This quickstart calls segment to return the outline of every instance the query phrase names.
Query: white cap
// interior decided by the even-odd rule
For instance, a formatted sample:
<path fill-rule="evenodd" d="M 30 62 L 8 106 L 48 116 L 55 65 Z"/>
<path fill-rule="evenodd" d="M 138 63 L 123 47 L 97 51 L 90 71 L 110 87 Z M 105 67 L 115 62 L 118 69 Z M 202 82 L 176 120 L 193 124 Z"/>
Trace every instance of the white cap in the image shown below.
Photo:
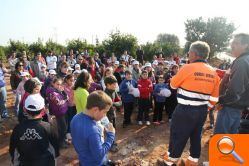
<path fill-rule="evenodd" d="M 85 72 L 87 73 L 89 72 L 85 69 L 82 69 L 81 72 Z"/>
<path fill-rule="evenodd" d="M 22 77 L 31 75 L 27 72 L 21 72 L 21 75 L 20 76 Z"/>
<path fill-rule="evenodd" d="M 79 74 L 83 71 L 80 70 L 76 70 L 72 73 L 75 74 Z"/>
<path fill-rule="evenodd" d="M 44 108 L 45 106 L 44 98 L 39 94 L 32 94 L 28 96 L 25 101 L 25 109 L 29 110 L 30 111 L 34 111 L 32 112 L 38 111 Z"/>
<path fill-rule="evenodd" d="M 74 69 L 70 67 L 68 67 L 68 71 L 69 70 L 73 71 Z"/>
<path fill-rule="evenodd" d="M 145 63 L 145 67 L 151 67 L 151 63 Z"/>
<path fill-rule="evenodd" d="M 46 68 L 47 66 L 45 64 L 41 64 L 41 69 L 42 67 Z"/>
<path fill-rule="evenodd" d="M 56 75 L 56 71 L 52 69 L 50 71 L 49 69 L 49 74 L 51 74 Z"/>
<path fill-rule="evenodd" d="M 139 62 L 135 60 L 132 64 L 135 65 L 139 65 Z"/>
<path fill-rule="evenodd" d="M 152 65 L 153 64 L 154 65 L 158 65 L 158 61 L 157 60 L 153 61 Z"/>
<path fill-rule="evenodd" d="M 76 64 L 75 67 L 76 68 L 80 68 L 80 64 Z"/>
<path fill-rule="evenodd" d="M 120 64 L 119 61 L 114 61 L 116 62 L 113 64 L 118 65 Z"/>

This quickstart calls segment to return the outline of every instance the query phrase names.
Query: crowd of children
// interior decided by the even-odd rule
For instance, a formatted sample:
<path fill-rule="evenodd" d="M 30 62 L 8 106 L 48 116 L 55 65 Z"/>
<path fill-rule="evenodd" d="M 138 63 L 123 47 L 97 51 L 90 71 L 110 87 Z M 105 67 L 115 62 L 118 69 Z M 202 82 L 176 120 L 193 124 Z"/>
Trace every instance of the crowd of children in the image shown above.
<path fill-rule="evenodd" d="M 19 159 L 21 163 L 33 163 L 37 158 L 27 158 L 26 152 L 21 150 L 27 143 L 20 145 L 14 141 L 20 136 L 21 143 L 23 137 L 30 137 L 25 139 L 26 141 L 35 140 L 41 143 L 44 136 L 36 129 L 31 133 L 28 129 L 28 125 L 34 125 L 41 130 L 41 126 L 47 125 L 48 131 L 43 131 L 51 133 L 50 128 L 56 133 L 56 145 L 51 142 L 49 134 L 46 142 L 45 149 L 51 146 L 55 149 L 68 147 L 69 144 L 73 143 L 77 152 L 83 150 L 78 145 L 79 134 L 78 133 L 80 128 L 77 124 L 76 119 L 83 119 L 90 120 L 89 117 L 83 117 L 82 112 L 91 116 L 95 120 L 99 119 L 101 123 L 96 124 L 100 131 L 101 137 L 103 138 L 106 120 L 113 124 L 113 128 L 117 129 L 116 113 L 117 109 L 124 112 L 122 125 L 123 129 L 136 122 L 139 125 L 151 125 L 151 120 L 149 115 L 150 111 L 154 111 L 153 119 L 152 121 L 155 126 L 165 122 L 163 115 L 163 109 L 167 111 L 170 121 L 173 110 L 177 103 L 175 90 L 169 88 L 169 79 L 177 73 L 180 63 L 173 60 L 169 61 L 164 60 L 161 55 L 152 62 L 140 63 L 126 52 L 118 58 L 113 54 L 108 60 L 106 56 L 101 59 L 97 53 L 92 57 L 85 53 L 76 55 L 72 50 L 66 59 L 65 54 L 58 58 L 50 51 L 46 57 L 42 57 L 41 53 L 37 53 L 33 61 L 28 63 L 19 58 L 11 61 L 16 63 L 10 65 L 14 66 L 10 80 L 13 91 L 16 97 L 15 109 L 19 120 L 19 124 L 14 131 L 23 128 L 23 129 L 12 136 L 10 152 L 14 163 L 15 159 L 14 151 L 16 147 L 22 157 Z M 110 97 L 112 104 L 106 112 L 106 117 L 99 118 L 93 111 L 90 113 L 94 106 L 94 102 L 98 103 L 100 101 L 94 101 L 88 102 L 89 96 L 97 90 L 101 90 Z M 118 147 L 112 134 L 109 134 L 112 141 L 109 140 L 110 145 L 110 149 L 113 153 L 118 151 Z M 79 156 L 81 163 L 92 163 L 85 156 Z M 136 121 L 132 121 L 132 115 L 137 107 L 138 111 Z M 108 106 L 102 107 L 98 105 L 99 109 L 104 109 Z M 108 103 L 108 99 L 102 101 Z M 53 163 L 55 162 L 48 159 L 49 162 Z M 27 56 L 24 51 L 23 56 Z M 35 102 L 30 102 L 31 98 Z M 26 133 L 31 135 L 25 136 Z M 55 156 L 52 152 L 50 155 Z M 44 122 L 49 122 L 50 124 Z"/>

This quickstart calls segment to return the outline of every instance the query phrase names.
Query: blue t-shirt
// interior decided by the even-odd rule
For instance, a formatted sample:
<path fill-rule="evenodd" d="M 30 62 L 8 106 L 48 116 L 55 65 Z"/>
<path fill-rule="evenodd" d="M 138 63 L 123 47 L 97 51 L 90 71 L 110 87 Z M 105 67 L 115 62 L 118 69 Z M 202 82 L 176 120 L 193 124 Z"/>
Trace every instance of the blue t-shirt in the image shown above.
<path fill-rule="evenodd" d="M 114 133 L 108 132 L 106 134 L 106 138 L 105 142 L 101 142 L 101 129 L 97 126 L 96 121 L 87 115 L 83 113 L 78 113 L 80 114 L 75 115 L 71 122 L 71 130 L 72 142 L 77 153 L 80 161 L 80 164 L 85 166 L 99 166 L 103 164 L 107 159 L 107 154 L 110 149 L 115 137 Z"/>

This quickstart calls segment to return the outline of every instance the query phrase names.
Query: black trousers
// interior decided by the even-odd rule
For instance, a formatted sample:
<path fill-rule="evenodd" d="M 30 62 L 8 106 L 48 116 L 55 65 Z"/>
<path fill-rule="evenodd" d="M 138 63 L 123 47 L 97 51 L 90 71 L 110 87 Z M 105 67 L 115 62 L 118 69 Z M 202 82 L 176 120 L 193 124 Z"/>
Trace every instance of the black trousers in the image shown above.
<path fill-rule="evenodd" d="M 168 113 L 168 118 L 171 119 L 172 117 L 172 115 L 178 103 L 177 101 L 177 97 L 173 95 L 169 96 L 171 97 L 166 98 L 165 105 L 166 112 Z"/>
<path fill-rule="evenodd" d="M 76 114 L 77 113 L 76 106 L 72 106 L 74 107 L 68 107 L 67 115 L 66 119 L 67 117 L 67 125 L 68 123 L 67 133 L 70 133 L 70 124 L 72 119 Z"/>
<path fill-rule="evenodd" d="M 126 124 L 130 124 L 131 122 L 131 117 L 134 106 L 134 102 L 127 102 L 125 103 L 126 102 L 123 103 L 124 107 L 124 122 L 122 123 Z"/>
<path fill-rule="evenodd" d="M 155 102 L 155 107 L 153 117 L 153 122 L 162 121 L 162 114 L 164 107 L 165 103 L 163 102 Z"/>
<path fill-rule="evenodd" d="M 149 121 L 149 110 L 151 107 L 151 102 L 149 98 L 147 99 L 142 99 L 140 98 L 138 102 L 139 108 L 139 110 L 137 120 L 139 121 L 143 121 L 143 118 L 145 121 Z"/>
<path fill-rule="evenodd" d="M 172 117 L 172 121 L 170 131 L 169 152 L 170 153 L 169 157 L 176 158 L 182 157 L 181 156 L 181 155 L 188 140 L 190 137 L 190 156 L 193 158 L 198 158 L 200 157 L 201 147 L 201 137 L 202 129 L 206 119 L 208 111 L 206 105 L 204 106 L 194 106 L 184 105 L 178 104 L 174 112 Z"/>
<path fill-rule="evenodd" d="M 58 117 L 56 117 L 56 121 L 58 130 L 59 142 L 59 143 L 61 146 L 63 142 L 64 142 L 67 131 L 67 125 L 68 127 L 67 123 L 66 114 L 65 115 Z"/>

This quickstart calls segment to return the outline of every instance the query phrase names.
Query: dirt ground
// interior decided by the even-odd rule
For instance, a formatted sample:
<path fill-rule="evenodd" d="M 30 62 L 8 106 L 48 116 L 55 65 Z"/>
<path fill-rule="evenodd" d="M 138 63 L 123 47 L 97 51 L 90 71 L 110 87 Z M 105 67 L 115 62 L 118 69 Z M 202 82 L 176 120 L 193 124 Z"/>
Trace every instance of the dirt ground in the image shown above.
<path fill-rule="evenodd" d="M 134 124 L 124 129 L 122 127 L 122 121 L 123 117 L 122 113 L 118 112 L 117 123 L 116 136 L 116 140 L 118 144 L 119 150 L 117 153 L 110 153 L 109 158 L 115 161 L 119 160 L 121 164 L 119 165 L 130 166 L 144 166 L 157 165 L 157 159 L 162 158 L 163 154 L 166 152 L 169 141 L 169 123 L 162 124 L 158 126 L 153 125 L 149 126 L 139 126 L 135 124 L 135 119 L 137 112 L 133 113 L 133 120 Z M 7 86 L 8 96 L 7 102 L 7 106 L 9 111 L 10 117 L 0 124 L 0 165 L 10 165 L 10 157 L 8 152 L 9 146 L 9 140 L 12 130 L 17 123 L 17 119 L 15 115 L 13 110 L 14 100 L 10 86 Z M 66 149 L 61 149 L 61 154 L 57 161 L 57 165 L 61 166 L 66 165 L 78 165 L 79 162 L 77 158 L 77 155 L 72 145 Z M 202 149 L 200 161 L 200 166 L 203 161 L 208 161 L 208 143 L 213 131 L 206 128 L 210 125 L 208 119 L 204 127 L 202 139 Z M 186 158 L 188 155 L 189 143 L 188 143 L 181 158 Z M 164 120 L 166 121 L 168 115 L 164 114 Z M 9 82 L 9 78 L 5 81 Z"/>

